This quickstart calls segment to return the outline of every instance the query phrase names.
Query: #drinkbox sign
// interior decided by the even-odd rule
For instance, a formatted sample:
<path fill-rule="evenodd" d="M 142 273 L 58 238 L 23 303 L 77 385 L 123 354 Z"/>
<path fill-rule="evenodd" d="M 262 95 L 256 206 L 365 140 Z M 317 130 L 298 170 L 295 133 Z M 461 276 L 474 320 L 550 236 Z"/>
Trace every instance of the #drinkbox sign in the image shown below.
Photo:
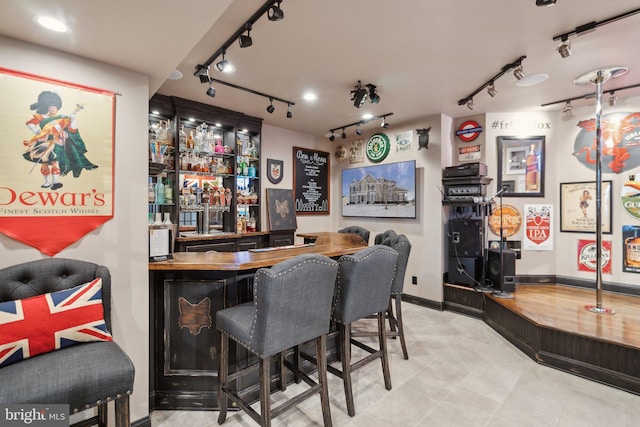
<path fill-rule="evenodd" d="M 0 157 L 4 164 L 0 171 L 0 232 L 35 248 L 52 257 L 113 217 L 113 163 L 115 92 L 85 87 L 37 76 L 0 68 L 0 141 Z"/>

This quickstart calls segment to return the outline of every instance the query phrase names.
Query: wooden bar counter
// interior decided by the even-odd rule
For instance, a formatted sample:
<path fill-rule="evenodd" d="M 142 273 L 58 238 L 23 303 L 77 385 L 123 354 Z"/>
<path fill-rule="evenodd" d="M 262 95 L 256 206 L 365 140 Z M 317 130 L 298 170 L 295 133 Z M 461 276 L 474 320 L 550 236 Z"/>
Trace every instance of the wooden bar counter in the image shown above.
<path fill-rule="evenodd" d="M 172 260 L 149 263 L 150 285 L 150 323 L 152 327 L 150 342 L 150 410 L 163 409 L 217 409 L 217 379 L 219 334 L 215 327 L 215 315 L 218 310 L 252 300 L 253 275 L 257 269 L 272 266 L 282 261 L 302 254 L 315 253 L 334 258 L 359 251 L 368 245 L 358 236 L 350 234 L 322 232 L 304 235 L 315 238 L 314 244 L 296 245 L 237 252 L 176 252 Z M 238 345 L 230 349 L 230 362 L 236 365 L 233 369 L 245 367 L 250 357 L 249 352 Z M 239 379 L 241 387 L 255 387 L 256 399 L 258 390 L 258 378 L 256 373 Z M 274 382 L 279 372 L 273 371 Z"/>

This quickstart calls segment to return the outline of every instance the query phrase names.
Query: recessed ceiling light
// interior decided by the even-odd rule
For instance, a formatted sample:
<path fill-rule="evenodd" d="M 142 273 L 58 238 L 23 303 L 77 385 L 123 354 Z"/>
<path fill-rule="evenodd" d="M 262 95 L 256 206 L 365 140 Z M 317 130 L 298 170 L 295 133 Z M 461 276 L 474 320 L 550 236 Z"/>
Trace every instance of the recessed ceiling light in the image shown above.
<path fill-rule="evenodd" d="M 372 118 L 374 116 L 370 113 L 366 113 L 362 115 L 362 119 L 364 120 L 368 120 Z"/>
<path fill-rule="evenodd" d="M 52 31 L 59 32 L 68 32 L 70 31 L 67 25 L 63 22 L 55 18 L 47 16 L 35 16 L 33 20 L 43 27 Z"/>
<path fill-rule="evenodd" d="M 524 87 L 536 85 L 548 79 L 549 75 L 545 73 L 539 73 L 537 74 L 529 74 L 519 80 L 517 80 L 515 84 L 520 87 Z"/>
<path fill-rule="evenodd" d="M 317 96 L 316 94 L 311 92 L 308 92 L 303 95 L 303 99 L 307 101 L 313 101 L 317 100 Z"/>
<path fill-rule="evenodd" d="M 170 80 L 177 80 L 182 78 L 183 76 L 182 72 L 176 69 L 173 69 L 167 78 Z"/>

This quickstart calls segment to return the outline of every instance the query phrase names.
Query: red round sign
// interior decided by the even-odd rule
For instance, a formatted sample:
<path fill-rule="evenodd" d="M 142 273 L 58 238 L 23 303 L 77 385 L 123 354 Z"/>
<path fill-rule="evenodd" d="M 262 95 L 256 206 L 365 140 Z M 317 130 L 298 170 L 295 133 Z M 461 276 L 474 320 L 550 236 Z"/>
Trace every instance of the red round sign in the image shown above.
<path fill-rule="evenodd" d="M 462 141 L 466 142 L 470 142 L 476 139 L 479 135 L 483 128 L 477 122 L 472 120 L 469 120 L 462 123 L 459 128 L 456 132 L 456 134 Z"/>

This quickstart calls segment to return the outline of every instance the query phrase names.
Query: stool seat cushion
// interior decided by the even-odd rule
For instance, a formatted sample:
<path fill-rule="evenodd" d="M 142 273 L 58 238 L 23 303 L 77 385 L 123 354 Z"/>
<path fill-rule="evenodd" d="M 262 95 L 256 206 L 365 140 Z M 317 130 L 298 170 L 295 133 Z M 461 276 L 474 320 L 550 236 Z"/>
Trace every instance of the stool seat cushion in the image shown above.
<path fill-rule="evenodd" d="M 251 335 L 252 327 L 255 315 L 255 309 L 253 301 L 237 305 L 229 309 L 219 311 L 216 316 L 216 327 L 227 332 L 233 339 L 248 348 L 251 342 Z"/>
<path fill-rule="evenodd" d="M 5 404 L 41 403 L 69 403 L 71 413 L 95 406 L 98 401 L 114 400 L 119 395 L 124 395 L 133 391 L 134 369 L 132 362 L 115 342 L 94 342 L 81 344 L 44 354 L 9 365 L 2 368 L 2 386 L 0 390 L 0 403 Z"/>

